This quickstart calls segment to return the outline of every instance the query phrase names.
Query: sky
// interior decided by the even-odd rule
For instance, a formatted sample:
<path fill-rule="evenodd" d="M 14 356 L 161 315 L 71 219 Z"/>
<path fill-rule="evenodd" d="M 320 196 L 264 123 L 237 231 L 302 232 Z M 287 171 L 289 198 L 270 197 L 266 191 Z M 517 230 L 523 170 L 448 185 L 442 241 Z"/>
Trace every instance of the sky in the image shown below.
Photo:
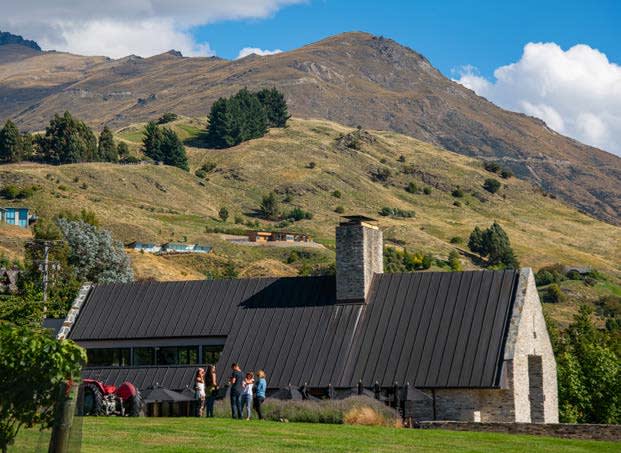
<path fill-rule="evenodd" d="M 82 54 L 102 54 L 116 58 L 131 54 L 149 56 L 174 48 L 189 56 L 212 55 L 233 59 L 253 53 L 267 54 L 290 50 L 343 31 L 364 31 L 391 38 L 425 55 L 442 73 L 505 108 L 539 117 L 556 131 L 621 155 L 621 0 L 503 0 L 408 0 L 107 0 L 103 2 L 88 0 L 0 0 L 3 13 L 0 17 L 0 30 L 13 32 L 38 41 L 44 49 L 64 50 Z"/>

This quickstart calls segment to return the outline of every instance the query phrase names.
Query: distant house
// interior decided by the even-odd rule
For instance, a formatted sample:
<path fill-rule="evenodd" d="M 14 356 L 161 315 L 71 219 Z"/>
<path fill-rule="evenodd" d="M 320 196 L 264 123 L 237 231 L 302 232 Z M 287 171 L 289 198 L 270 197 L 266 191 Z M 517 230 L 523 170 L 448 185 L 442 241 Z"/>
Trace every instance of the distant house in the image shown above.
<path fill-rule="evenodd" d="M 148 253 L 157 253 L 161 251 L 162 247 L 157 244 L 134 241 L 126 245 L 126 249 L 127 248 Z"/>
<path fill-rule="evenodd" d="M 34 221 L 36 217 L 31 213 L 29 208 L 25 207 L 0 207 L 0 221 L 1 221 L 10 225 L 14 225 L 22 228 L 26 228 Z"/>
<path fill-rule="evenodd" d="M 288 242 L 312 242 L 312 236 L 303 233 L 283 232 L 252 231 L 248 232 L 248 240 L 251 242 L 271 242 L 275 241 Z"/>
<path fill-rule="evenodd" d="M 135 241 L 126 245 L 127 248 L 134 250 L 142 251 L 148 253 L 208 253 L 212 250 L 211 246 L 196 244 L 175 243 L 171 242 L 159 245 L 154 243 L 148 243 Z"/>
<path fill-rule="evenodd" d="M 177 243 L 170 242 L 161 245 L 161 253 L 209 253 L 213 247 L 197 244 L 193 244 Z"/>

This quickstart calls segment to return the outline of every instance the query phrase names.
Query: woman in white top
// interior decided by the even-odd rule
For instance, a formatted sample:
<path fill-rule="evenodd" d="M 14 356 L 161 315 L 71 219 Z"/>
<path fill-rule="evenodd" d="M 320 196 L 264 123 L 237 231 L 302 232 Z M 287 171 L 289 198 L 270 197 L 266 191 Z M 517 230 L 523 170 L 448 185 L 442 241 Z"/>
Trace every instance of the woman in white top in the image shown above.
<path fill-rule="evenodd" d="M 205 371 L 203 368 L 199 368 L 196 375 L 195 380 L 195 397 L 197 401 L 197 407 L 196 416 L 201 417 L 204 415 L 205 403 L 206 394 L 205 389 Z"/>
<path fill-rule="evenodd" d="M 254 377 L 252 372 L 248 372 L 243 382 L 242 389 L 242 415 L 244 412 L 244 408 L 247 412 L 246 420 L 250 420 L 251 416 L 252 407 L 253 393 Z"/>

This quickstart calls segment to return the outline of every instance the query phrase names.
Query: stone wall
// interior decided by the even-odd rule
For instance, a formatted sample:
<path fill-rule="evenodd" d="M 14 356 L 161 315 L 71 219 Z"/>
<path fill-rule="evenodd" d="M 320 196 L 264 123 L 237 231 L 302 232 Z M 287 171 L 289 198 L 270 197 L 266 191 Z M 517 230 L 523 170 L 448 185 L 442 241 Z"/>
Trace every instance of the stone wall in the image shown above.
<path fill-rule="evenodd" d="M 382 232 L 377 227 L 360 222 L 346 222 L 339 225 L 336 229 L 336 285 L 337 301 L 358 301 L 365 300 L 374 275 L 374 273 L 383 273 L 383 241 Z"/>
<path fill-rule="evenodd" d="M 428 429 L 440 429 L 460 431 L 495 432 L 536 435 L 551 436 L 564 438 L 621 441 L 621 425 L 601 425 L 579 424 L 559 424 L 523 423 L 480 423 L 445 421 L 430 421 L 418 424 L 417 428 Z"/>

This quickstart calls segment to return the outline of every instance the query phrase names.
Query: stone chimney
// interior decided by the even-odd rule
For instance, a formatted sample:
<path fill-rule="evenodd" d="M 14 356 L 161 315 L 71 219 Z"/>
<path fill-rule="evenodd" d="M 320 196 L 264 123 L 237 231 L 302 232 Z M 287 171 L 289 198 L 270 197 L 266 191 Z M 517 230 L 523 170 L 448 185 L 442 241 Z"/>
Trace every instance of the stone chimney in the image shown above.
<path fill-rule="evenodd" d="M 344 216 L 344 219 L 336 229 L 336 297 L 338 302 L 365 302 L 375 273 L 383 273 L 383 237 L 382 232 L 376 225 L 372 224 L 376 220 L 363 216 Z"/>

